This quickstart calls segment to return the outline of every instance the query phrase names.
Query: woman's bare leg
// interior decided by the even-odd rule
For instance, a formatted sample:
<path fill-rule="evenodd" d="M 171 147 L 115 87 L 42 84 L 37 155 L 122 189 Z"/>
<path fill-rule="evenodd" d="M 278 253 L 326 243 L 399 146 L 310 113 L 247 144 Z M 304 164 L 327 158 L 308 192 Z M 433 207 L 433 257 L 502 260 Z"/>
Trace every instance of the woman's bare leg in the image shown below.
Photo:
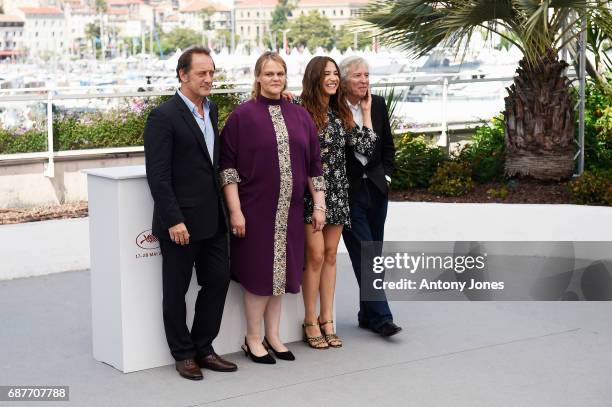
<path fill-rule="evenodd" d="M 304 323 L 309 324 L 317 323 L 317 300 L 324 257 L 324 240 L 322 232 L 313 233 L 312 225 L 308 224 L 305 227 L 305 246 L 306 258 L 304 276 L 303 274 L 302 288 L 305 310 Z M 321 335 L 318 325 L 306 327 L 306 334 L 310 337 L 316 337 Z"/>
<path fill-rule="evenodd" d="M 253 294 L 245 290 L 244 298 L 247 327 L 246 340 L 251 352 L 256 356 L 264 356 L 267 352 L 262 344 L 261 329 L 261 325 L 267 305 L 270 301 L 271 296 L 261 296 Z"/>

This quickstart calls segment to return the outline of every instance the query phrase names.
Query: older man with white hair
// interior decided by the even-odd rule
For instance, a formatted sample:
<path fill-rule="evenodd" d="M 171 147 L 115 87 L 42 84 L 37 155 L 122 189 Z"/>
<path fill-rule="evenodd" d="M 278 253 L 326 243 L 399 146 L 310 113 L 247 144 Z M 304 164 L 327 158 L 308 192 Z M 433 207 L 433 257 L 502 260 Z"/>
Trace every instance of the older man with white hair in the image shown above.
<path fill-rule="evenodd" d="M 371 117 L 374 131 L 379 137 L 372 156 L 366 157 L 347 146 L 346 154 L 351 222 L 351 228 L 343 230 L 343 238 L 350 257 L 358 284 L 362 286 L 362 251 L 361 242 L 382 242 L 384 238 L 384 228 L 387 212 L 389 187 L 394 170 L 394 158 L 395 152 L 388 114 L 384 98 L 372 94 Z M 356 124 L 362 126 L 363 122 L 360 101 L 366 97 L 370 91 L 369 84 L 369 68 L 365 59 L 357 56 L 345 58 L 339 65 L 341 71 L 342 85 Z M 386 338 L 396 334 L 403 329 L 395 324 L 384 292 L 378 292 L 375 298 L 364 298 L 361 291 L 360 296 L 360 309 L 358 315 L 359 327 L 372 330 Z M 376 250 L 372 246 L 364 257 L 368 259 L 367 270 L 372 270 L 371 266 L 374 256 L 380 255 L 381 243 Z"/>

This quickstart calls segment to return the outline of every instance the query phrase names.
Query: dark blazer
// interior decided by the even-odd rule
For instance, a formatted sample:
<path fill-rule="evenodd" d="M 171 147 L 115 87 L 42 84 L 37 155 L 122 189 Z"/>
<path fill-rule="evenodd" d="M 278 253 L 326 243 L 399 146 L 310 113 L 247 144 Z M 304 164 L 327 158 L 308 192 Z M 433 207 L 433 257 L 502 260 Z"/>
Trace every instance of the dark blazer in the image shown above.
<path fill-rule="evenodd" d="M 378 137 L 374 150 L 365 167 L 357 158 L 356 159 L 353 147 L 347 146 L 346 150 L 347 174 L 349 182 L 349 201 L 353 200 L 358 196 L 364 172 L 385 196 L 389 193 L 385 175 L 392 177 L 395 170 L 394 160 L 395 152 L 393 137 L 390 126 L 390 122 L 384 97 L 376 95 L 372 95 L 372 112 L 371 110 L 373 129 Z"/>
<path fill-rule="evenodd" d="M 202 132 L 192 114 L 179 95 L 175 94 L 172 98 L 155 108 L 149 115 L 144 132 L 145 157 L 147 178 L 154 201 L 152 228 L 153 234 L 159 238 L 169 239 L 168 229 L 177 224 L 184 222 L 192 240 L 202 240 L 213 236 L 225 221 L 225 210 L 217 174 L 220 148 L 219 134 L 217 125 L 218 119 L 218 110 L 214 103 L 210 101 L 210 117 L 214 131 L 214 156 L 212 162 L 208 153 Z"/>

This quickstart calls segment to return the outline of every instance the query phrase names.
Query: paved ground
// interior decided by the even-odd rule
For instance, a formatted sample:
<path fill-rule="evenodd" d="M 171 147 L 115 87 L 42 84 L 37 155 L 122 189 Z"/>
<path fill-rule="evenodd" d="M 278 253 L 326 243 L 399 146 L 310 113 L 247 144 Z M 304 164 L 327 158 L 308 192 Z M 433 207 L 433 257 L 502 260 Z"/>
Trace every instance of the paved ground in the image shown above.
<path fill-rule="evenodd" d="M 339 259 L 337 306 L 338 330 L 346 345 L 340 350 L 315 351 L 298 342 L 290 345 L 298 360 L 294 362 L 280 362 L 274 366 L 256 365 L 239 353 L 227 356 L 239 364 L 238 373 L 207 373 L 204 382 L 192 382 L 179 378 L 172 366 L 125 374 L 92 359 L 89 295 L 89 272 L 81 271 L 0 282 L 0 385 L 35 384 L 70 385 L 70 403 L 16 403 L 17 406 L 39 405 L 104 406 L 316 406 L 465 406 L 608 407 L 612 405 L 612 303 L 606 302 L 394 302 L 392 306 L 397 322 L 405 328 L 401 334 L 387 341 L 357 327 L 354 321 L 358 290 L 344 254 Z"/>

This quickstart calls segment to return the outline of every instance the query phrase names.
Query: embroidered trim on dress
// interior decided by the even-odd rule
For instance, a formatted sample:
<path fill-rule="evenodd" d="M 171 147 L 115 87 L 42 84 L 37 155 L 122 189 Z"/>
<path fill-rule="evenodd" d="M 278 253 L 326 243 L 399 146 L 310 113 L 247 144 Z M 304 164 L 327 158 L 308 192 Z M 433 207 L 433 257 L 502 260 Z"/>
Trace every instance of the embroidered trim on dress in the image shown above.
<path fill-rule="evenodd" d="M 227 168 L 229 169 L 222 170 L 219 174 L 220 181 L 221 183 L 221 187 L 223 187 L 229 184 L 233 183 L 237 183 L 241 182 L 241 180 L 237 171 L 235 168 Z"/>
<path fill-rule="evenodd" d="M 313 186 L 315 191 L 324 191 L 326 190 L 326 186 L 324 176 L 319 176 L 315 177 L 312 177 Z"/>
<path fill-rule="evenodd" d="M 275 221 L 274 238 L 273 284 L 273 295 L 280 295 L 285 293 L 286 287 L 286 262 L 287 240 L 287 229 L 288 219 L 293 187 L 293 181 L 290 152 L 288 131 L 279 105 L 271 105 L 268 107 L 276 135 L 278 150 L 278 155 L 280 174 L 280 190 Z"/>

